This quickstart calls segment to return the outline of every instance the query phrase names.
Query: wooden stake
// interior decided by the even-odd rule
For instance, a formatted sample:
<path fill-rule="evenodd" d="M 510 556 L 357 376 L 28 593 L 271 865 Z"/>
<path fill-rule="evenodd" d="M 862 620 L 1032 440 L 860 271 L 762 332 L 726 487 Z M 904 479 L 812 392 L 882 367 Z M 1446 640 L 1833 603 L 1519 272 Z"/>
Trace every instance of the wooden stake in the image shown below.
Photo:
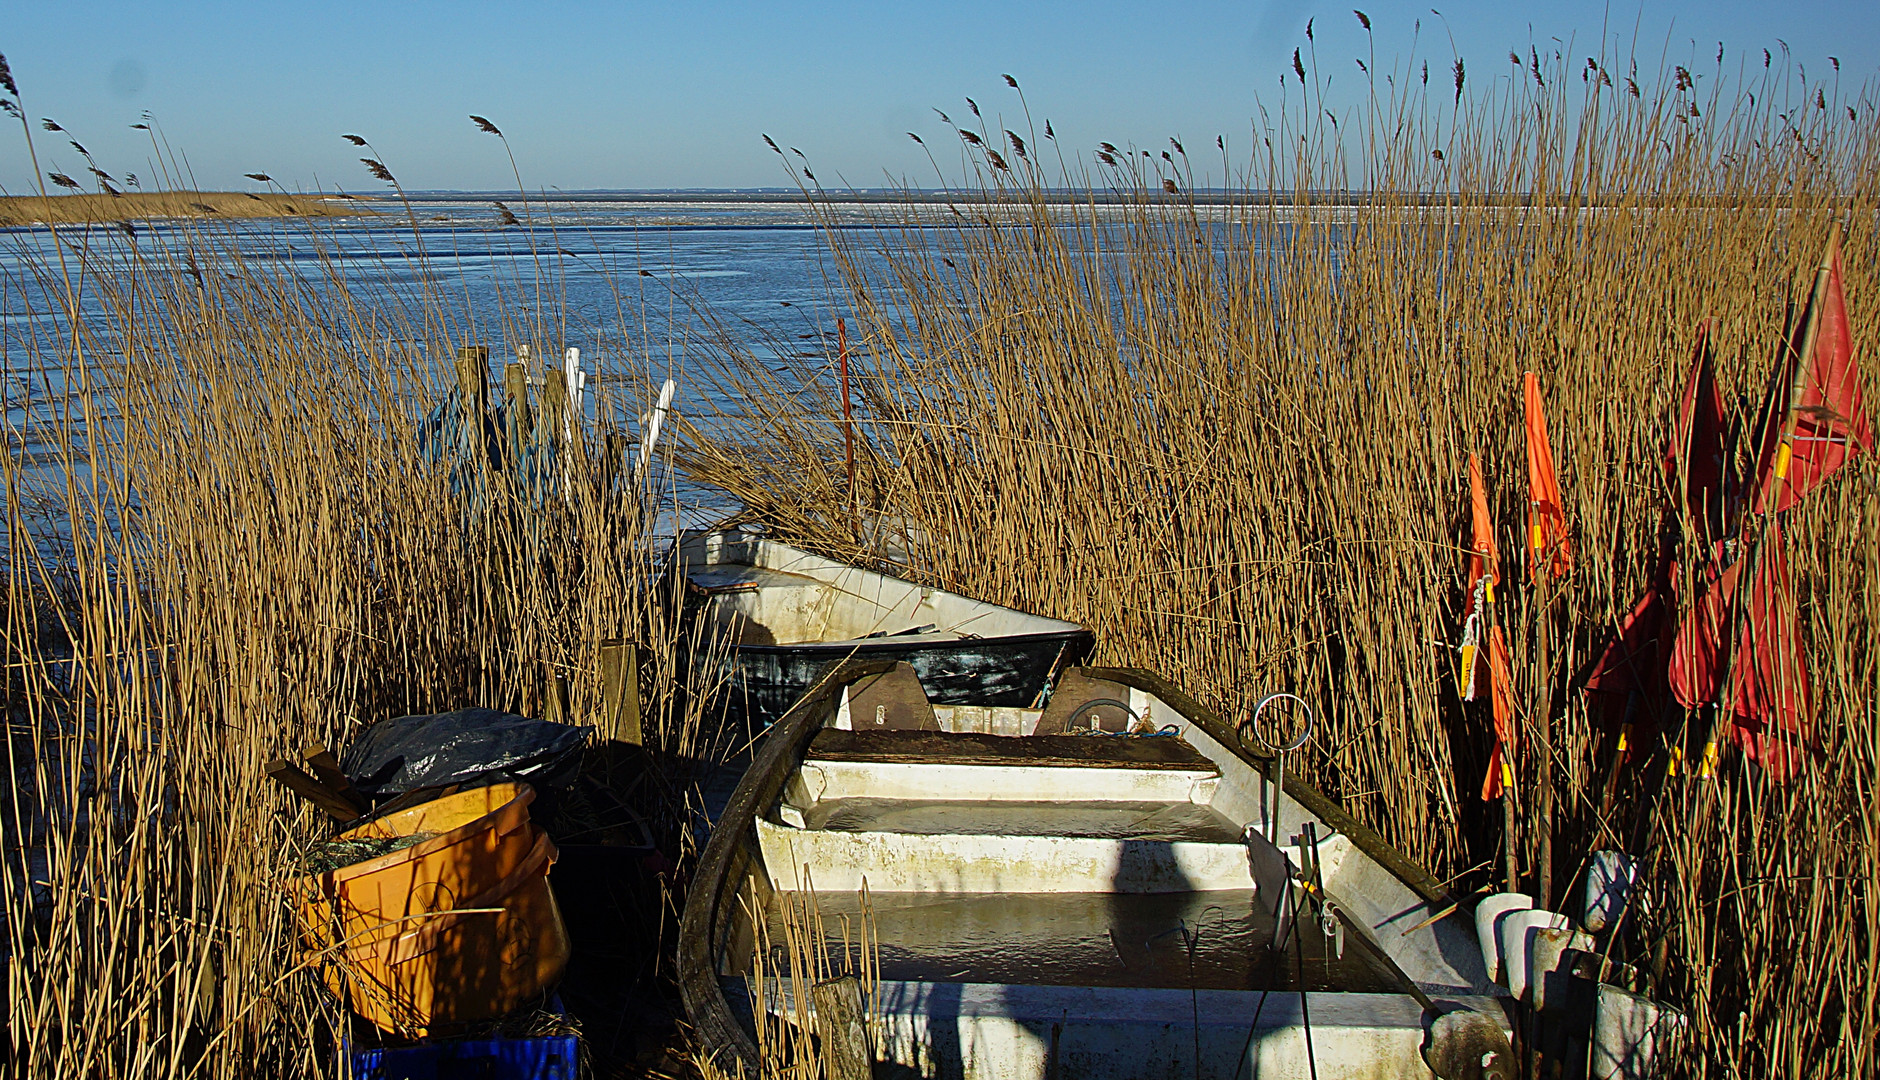
<path fill-rule="evenodd" d="M 602 731 L 614 738 L 633 745 L 643 745 L 639 677 L 638 648 L 636 644 L 620 639 L 611 639 L 600 644 L 599 657 L 602 685 Z"/>
<path fill-rule="evenodd" d="M 1518 853 L 1516 849 L 1516 815 L 1511 787 L 1502 793 L 1504 828 L 1504 876 L 1507 883 L 1507 890 L 1511 892 L 1520 892 L 1518 868 Z"/>
<path fill-rule="evenodd" d="M 567 678 L 560 676 L 553 676 L 549 682 L 547 698 L 544 703 L 544 718 L 550 722 L 566 724 L 571 723 L 569 712 L 569 684 Z"/>
<path fill-rule="evenodd" d="M 822 1041 L 822 1059 L 828 1080 L 870 1080 L 873 1074 L 872 1054 L 868 1050 L 860 982 L 853 974 L 815 983 L 810 992 Z"/>
<path fill-rule="evenodd" d="M 330 790 L 285 759 L 277 759 L 267 763 L 263 769 L 269 778 L 322 809 L 338 822 L 350 822 L 360 816 L 350 803 L 335 792 Z"/>
<path fill-rule="evenodd" d="M 1539 709 L 1541 713 L 1541 736 L 1536 773 L 1537 787 L 1536 823 L 1537 837 L 1537 878 L 1536 893 L 1537 907 L 1550 911 L 1552 902 L 1553 818 L 1554 809 L 1551 748 L 1553 737 L 1549 622 L 1551 596 L 1548 603 L 1541 607 L 1537 618 L 1538 652 L 1537 676 Z"/>

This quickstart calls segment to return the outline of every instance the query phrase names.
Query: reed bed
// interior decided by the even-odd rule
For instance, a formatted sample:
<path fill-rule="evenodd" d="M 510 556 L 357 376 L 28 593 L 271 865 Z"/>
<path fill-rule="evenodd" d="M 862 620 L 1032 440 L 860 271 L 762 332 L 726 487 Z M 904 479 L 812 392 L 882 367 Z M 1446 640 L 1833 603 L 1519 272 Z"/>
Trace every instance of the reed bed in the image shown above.
<path fill-rule="evenodd" d="M 1880 463 L 1866 454 L 1787 523 L 1823 750 L 1786 786 L 1735 760 L 1709 797 L 1688 770 L 1656 783 L 1685 717 L 1665 714 L 1646 762 L 1622 770 L 1611 810 L 1601 811 L 1616 736 L 1580 687 L 1587 668 L 1646 583 L 1668 518 L 1662 452 L 1700 318 L 1711 316 L 1734 426 L 1747 432 L 1789 315 L 1800 305 L 1833 220 L 1844 220 L 1848 292 L 1871 401 L 1880 373 L 1879 135 L 1873 94 L 1751 59 L 1644 81 L 1627 61 L 1527 52 L 1488 80 L 1449 56 L 1374 73 L 1369 102 L 1333 118 L 1303 59 L 1255 126 L 1250 154 L 1233 135 L 1205 147 L 1230 187 L 1199 198 L 1185 146 L 1059 148 L 1051 131 L 990 115 L 925 139 L 959 196 L 948 206 L 910 196 L 877 215 L 875 231 L 827 230 L 848 314 L 856 422 L 847 427 L 833 363 L 783 363 L 728 334 L 719 339 L 715 377 L 750 402 L 743 416 L 689 429 L 684 462 L 695 478 L 726 487 L 783 537 L 987 599 L 1092 626 L 1103 662 L 1155 668 L 1231 719 L 1270 689 L 1301 693 L 1322 716 L 1301 765 L 1307 776 L 1466 895 L 1500 866 L 1501 812 L 1479 796 L 1491 738 L 1485 707 L 1459 700 L 1456 673 L 1467 527 L 1466 456 L 1481 455 L 1504 554 L 1501 606 L 1515 652 L 1522 745 L 1516 787 L 1521 884 L 1561 902 L 1589 851 L 1619 847 L 1641 858 L 1642 919 L 1619 948 L 1692 1018 L 1684 1070 L 1695 1076 L 1866 1076 L 1879 1067 L 1880 825 L 1870 795 L 1880 781 L 1880 665 L 1873 636 L 1880 607 Z M 1539 372 L 1572 531 L 1574 571 L 1546 587 L 1520 563 L 1526 497 L 1519 385 L 1525 369 Z M 1063 190 L 1120 193 L 1120 203 L 1064 204 Z M 786 158 L 814 206 L 822 193 L 808 170 Z"/>
<path fill-rule="evenodd" d="M 630 751 L 634 800 L 677 865 L 646 928 L 644 970 L 619 970 L 620 980 L 653 980 L 678 918 L 674 883 L 700 837 L 695 769 L 727 752 L 678 669 L 680 652 L 711 644 L 688 639 L 659 583 L 654 527 L 661 491 L 621 463 L 631 416 L 644 398 L 633 355 L 600 356 L 597 421 L 563 444 L 560 417 L 544 414 L 532 439 L 558 445 L 557 468 L 527 483 L 458 443 L 442 447 L 425 414 L 460 388 L 448 357 L 480 337 L 474 320 L 431 287 L 420 298 L 350 290 L 337 264 L 298 274 L 247 263 L 208 227 L 161 240 L 95 231 L 24 263 L 51 309 L 34 312 L 53 330 L 7 338 L 9 370 L 32 372 L 24 422 L 8 425 L 6 522 L 7 794 L 0 820 L 4 867 L 5 1069 L 11 1075 L 46 1077 L 344 1076 L 345 1013 L 316 987 L 321 956 L 303 956 L 283 886 L 308 842 L 331 825 L 264 777 L 263 763 L 316 741 L 336 747 L 377 719 L 475 704 L 599 725 L 604 744 L 621 738 L 601 709 L 600 643 L 621 638 L 641 643 L 645 756 Z M 559 338 L 537 313 L 480 313 L 539 355 L 560 356 Z"/>

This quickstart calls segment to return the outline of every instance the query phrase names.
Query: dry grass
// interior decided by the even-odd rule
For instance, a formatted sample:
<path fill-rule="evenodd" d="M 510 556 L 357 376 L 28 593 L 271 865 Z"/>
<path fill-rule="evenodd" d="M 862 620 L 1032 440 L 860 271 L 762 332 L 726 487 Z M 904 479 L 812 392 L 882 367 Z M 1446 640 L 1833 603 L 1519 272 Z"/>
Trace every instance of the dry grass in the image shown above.
<path fill-rule="evenodd" d="M 109 194 L 84 193 L 48 196 L 0 196 L 0 227 L 46 224 L 57 225 L 122 222 L 156 218 L 242 218 L 321 217 L 377 213 L 358 200 L 327 195 L 299 195 L 271 192 L 134 191 Z"/>
<path fill-rule="evenodd" d="M 1104 661 L 1154 667 L 1231 716 L 1269 688 L 1299 692 L 1324 710 L 1306 774 L 1437 873 L 1476 886 L 1501 839 L 1500 812 L 1477 797 L 1490 741 L 1486 714 L 1457 700 L 1452 643 L 1459 639 L 1468 453 L 1483 455 L 1506 558 L 1502 617 L 1514 643 L 1524 748 L 1518 776 L 1521 872 L 1536 883 L 1541 792 L 1552 795 L 1555 900 L 1591 849 L 1620 846 L 1642 857 L 1650 912 L 1620 952 L 1642 965 L 1667 957 L 1660 993 L 1693 1013 L 1694 1075 L 1869 1075 L 1876 1067 L 1880 933 L 1880 713 L 1874 632 L 1880 609 L 1880 462 L 1868 454 L 1788 524 L 1825 752 L 1789 787 L 1732 764 L 1708 803 L 1688 773 L 1656 788 L 1667 741 L 1623 777 L 1612 813 L 1599 812 L 1614 736 L 1592 716 L 1577 680 L 1643 586 L 1667 517 L 1660 454 L 1699 318 L 1715 316 L 1724 385 L 1738 422 L 1750 421 L 1778 339 L 1837 214 L 1847 219 L 1848 289 L 1869 390 L 1880 386 L 1880 235 L 1880 136 L 1871 95 L 1838 96 L 1789 72 L 1707 73 L 1701 96 L 1681 69 L 1639 89 L 1621 64 L 1528 58 L 1483 94 L 1405 61 L 1334 129 L 1308 94 L 1269 114 L 1225 210 L 1186 198 L 1193 177 L 1184 147 L 1104 149 L 1093 178 L 1027 125 L 1026 153 L 994 123 L 959 133 L 963 194 L 948 208 L 911 197 L 879 217 L 876 233 L 830 230 L 862 378 L 857 481 L 847 486 L 838 389 L 816 361 L 786 371 L 727 337 L 718 376 L 752 402 L 743 419 L 690 433 L 688 467 L 733 492 L 786 536 L 842 557 L 876 561 L 909 553 L 914 576 L 995 601 L 1091 625 Z M 1578 560 L 1564 586 L 1544 590 L 1518 562 L 1525 497 L 1519 379 L 1540 372 Z M 1125 193 L 1124 208 L 1065 209 L 1044 190 L 1091 184 Z"/>

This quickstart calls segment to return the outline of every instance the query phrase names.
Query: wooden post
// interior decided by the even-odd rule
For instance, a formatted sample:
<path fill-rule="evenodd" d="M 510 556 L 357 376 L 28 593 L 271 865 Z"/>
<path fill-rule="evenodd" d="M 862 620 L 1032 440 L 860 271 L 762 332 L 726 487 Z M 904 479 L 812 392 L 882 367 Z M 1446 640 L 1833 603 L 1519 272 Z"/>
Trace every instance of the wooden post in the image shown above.
<path fill-rule="evenodd" d="M 526 363 L 510 363 L 505 365 L 504 376 L 505 395 L 507 407 L 507 436 L 510 452 L 510 468 L 514 469 L 528 440 L 531 423 L 531 411 L 528 387 L 528 369 Z"/>
<path fill-rule="evenodd" d="M 611 639 L 600 643 L 599 657 L 602 685 L 602 731 L 611 737 L 633 745 L 643 745 L 638 649 L 636 644 L 620 639 Z"/>
<path fill-rule="evenodd" d="M 458 379 L 467 403 L 472 400 L 480 403 L 485 399 L 488 374 L 488 348 L 484 346 L 468 345 L 458 347 L 456 368 Z"/>
<path fill-rule="evenodd" d="M 550 722 L 566 724 L 571 723 L 568 696 L 569 684 L 567 678 L 559 675 L 550 678 L 546 699 L 544 703 L 544 718 Z"/>
<path fill-rule="evenodd" d="M 540 411 L 537 421 L 537 435 L 547 441 L 561 438 L 566 420 L 569 400 L 566 382 L 560 372 L 547 368 L 542 394 Z"/>
<path fill-rule="evenodd" d="M 457 349 L 456 372 L 462 396 L 463 423 L 468 439 L 467 445 L 481 469 L 487 458 L 487 449 L 484 444 L 484 427 L 487 405 L 488 348 L 484 346 L 466 345 Z"/>
<path fill-rule="evenodd" d="M 852 974 L 813 984 L 811 995 L 820 1035 L 824 1075 L 830 1080 L 870 1080 L 873 1072 L 872 1055 L 868 1048 L 859 978 Z"/>

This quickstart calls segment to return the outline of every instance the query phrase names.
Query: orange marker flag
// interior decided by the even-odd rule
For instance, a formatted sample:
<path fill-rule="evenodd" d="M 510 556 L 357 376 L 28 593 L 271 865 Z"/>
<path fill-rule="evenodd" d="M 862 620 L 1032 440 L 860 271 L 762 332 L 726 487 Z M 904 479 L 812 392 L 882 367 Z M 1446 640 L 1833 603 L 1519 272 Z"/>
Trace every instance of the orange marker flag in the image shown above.
<path fill-rule="evenodd" d="M 1468 464 L 1472 525 L 1467 584 L 1472 597 L 1472 609 L 1465 624 L 1462 663 L 1465 678 L 1464 699 L 1477 698 L 1483 689 L 1480 675 L 1486 673 L 1496 739 L 1482 790 L 1483 800 L 1497 798 L 1512 784 L 1517 735 L 1508 648 L 1502 629 L 1493 623 L 1494 586 L 1499 583 L 1499 556 L 1488 506 L 1486 488 L 1478 456 L 1471 453 Z M 1477 648 L 1485 635 L 1486 648 Z"/>
<path fill-rule="evenodd" d="M 1490 672 L 1492 716 L 1496 739 L 1480 797 L 1485 801 L 1500 797 L 1513 783 L 1513 764 L 1518 744 L 1508 648 L 1501 627 L 1495 625 L 1489 632 L 1488 665 Z"/>
<path fill-rule="evenodd" d="M 1490 577 L 1489 602 L 1493 602 L 1492 586 L 1500 585 L 1499 557 L 1494 538 L 1492 520 L 1489 514 L 1485 486 L 1478 456 L 1472 453 L 1469 458 L 1469 476 L 1472 517 L 1472 540 L 1468 582 L 1471 589 L 1485 574 Z"/>
<path fill-rule="evenodd" d="M 1548 439 L 1537 374 L 1529 370 L 1524 377 L 1524 411 L 1528 481 L 1528 563 L 1531 574 L 1538 576 L 1544 567 L 1549 577 L 1563 576 L 1571 571 L 1572 564 L 1570 544 L 1557 476 Z"/>
<path fill-rule="evenodd" d="M 1487 674 L 1486 655 L 1480 647 L 1484 630 L 1490 623 L 1488 607 L 1494 602 L 1493 587 L 1499 583 L 1498 558 L 1479 460 L 1475 454 L 1469 456 L 1469 475 L 1472 521 L 1472 535 L 1464 587 L 1469 609 L 1464 621 L 1463 639 L 1460 645 L 1459 694 L 1464 700 L 1476 700 L 1484 688 L 1483 675 Z"/>

